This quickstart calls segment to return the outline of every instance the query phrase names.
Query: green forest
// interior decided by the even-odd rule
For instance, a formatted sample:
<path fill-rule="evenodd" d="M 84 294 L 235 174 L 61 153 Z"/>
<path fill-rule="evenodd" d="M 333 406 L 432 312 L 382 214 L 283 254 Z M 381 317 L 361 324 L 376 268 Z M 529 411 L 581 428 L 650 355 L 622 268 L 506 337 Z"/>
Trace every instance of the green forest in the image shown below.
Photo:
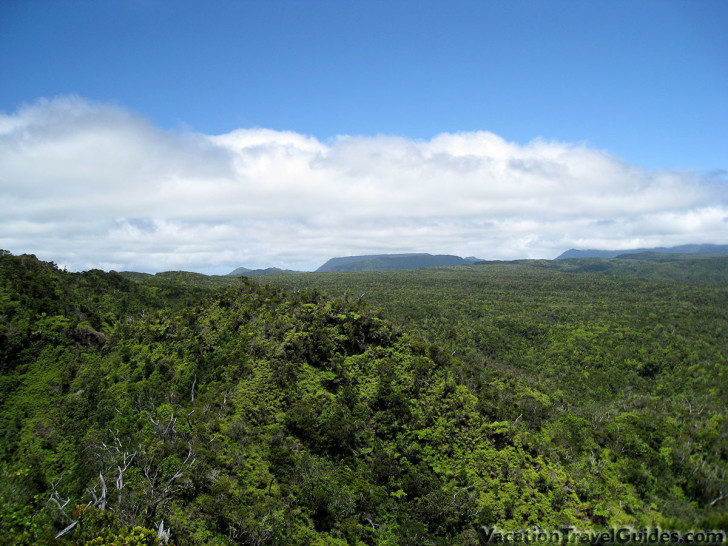
<path fill-rule="evenodd" d="M 68 272 L 32 256 L 0 251 L 0 544 L 479 544 L 477 528 L 600 530 L 617 526 L 728 530 L 728 257 L 639 254 L 609 259 L 529 260 L 410 270 L 219 277 L 188 273 Z"/>

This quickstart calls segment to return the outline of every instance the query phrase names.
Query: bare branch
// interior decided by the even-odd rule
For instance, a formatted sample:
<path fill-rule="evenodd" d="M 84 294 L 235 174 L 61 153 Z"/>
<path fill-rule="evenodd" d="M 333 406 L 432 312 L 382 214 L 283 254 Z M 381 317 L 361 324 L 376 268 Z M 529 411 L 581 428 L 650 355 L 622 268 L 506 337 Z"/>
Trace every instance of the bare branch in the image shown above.
<path fill-rule="evenodd" d="M 728 498 L 728 493 L 724 493 L 720 490 L 719 495 L 708 505 L 712 507 L 719 502 L 724 499 Z"/>
<path fill-rule="evenodd" d="M 122 454 L 123 459 L 121 465 L 117 465 L 118 473 L 116 484 L 117 489 L 120 493 L 122 490 L 124 485 L 123 480 L 123 476 L 124 472 L 128 469 L 137 453 L 138 452 L 131 453 L 124 451 Z"/>
<path fill-rule="evenodd" d="M 175 492 L 180 489 L 173 489 L 173 483 L 195 464 L 196 458 L 192 458 L 193 453 L 191 442 L 188 446 L 188 452 L 187 456 L 183 462 L 175 473 L 170 479 L 166 487 L 162 492 L 162 496 L 165 497 L 171 492 Z"/>
<path fill-rule="evenodd" d="M 454 494 L 453 499 L 448 508 L 454 506 L 457 496 L 461 493 L 469 490 L 473 488 L 475 486 L 473 483 L 473 485 L 461 488 Z"/>
<path fill-rule="evenodd" d="M 58 493 L 55 489 L 55 484 L 52 484 L 52 491 L 50 496 L 49 501 L 54 503 L 57 507 L 61 513 L 67 520 L 71 519 L 68 515 L 65 510 L 66 506 L 70 503 L 70 496 L 63 502 Z"/>
<path fill-rule="evenodd" d="M 100 471 L 99 476 L 102 490 L 101 493 L 101 502 L 100 506 L 101 510 L 105 510 L 107 497 L 107 489 L 105 481 Z"/>
<path fill-rule="evenodd" d="M 58 533 L 55 538 L 58 539 L 62 538 L 64 536 L 69 533 L 79 524 L 79 520 L 75 520 L 69 525 Z"/>
<path fill-rule="evenodd" d="M 162 519 L 159 524 L 156 526 L 158 538 L 162 540 L 166 544 L 168 543 L 171 537 L 171 532 L 169 529 L 165 529 L 163 521 Z"/>

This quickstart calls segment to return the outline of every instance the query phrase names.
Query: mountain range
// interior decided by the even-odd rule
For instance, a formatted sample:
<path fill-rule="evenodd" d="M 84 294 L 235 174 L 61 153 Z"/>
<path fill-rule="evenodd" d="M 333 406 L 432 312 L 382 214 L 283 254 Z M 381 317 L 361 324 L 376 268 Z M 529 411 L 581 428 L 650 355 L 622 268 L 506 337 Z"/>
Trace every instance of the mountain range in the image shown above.
<path fill-rule="evenodd" d="M 471 265 L 484 261 L 478 258 L 472 257 L 463 258 L 453 255 L 432 255 L 428 253 L 403 253 L 399 254 L 380 254 L 339 257 L 331 258 L 316 270 L 317 273 L 326 272 L 384 271 L 414 269 L 432 267 Z M 581 249 L 570 249 L 557 256 L 557 260 L 576 258 L 614 258 L 624 255 L 645 253 L 720 255 L 728 255 L 728 245 L 706 244 L 689 244 L 672 247 L 659 247 L 615 250 Z M 272 267 L 261 269 L 251 269 L 243 267 L 239 267 L 226 275 L 232 277 L 257 275 L 301 273 L 297 271 Z"/>
<path fill-rule="evenodd" d="M 314 272 L 339 272 L 396 270 L 413 269 L 428 267 L 470 265 L 482 261 L 474 257 L 464 258 L 452 255 L 433 255 L 426 253 L 406 253 L 402 254 L 381 254 L 339 257 L 331 258 Z M 242 276 L 275 274 L 300 273 L 300 271 L 287 270 L 274 267 L 262 269 L 249 269 L 242 266 L 227 274 L 227 276 Z"/>
<path fill-rule="evenodd" d="M 588 249 L 584 250 L 570 249 L 560 255 L 555 259 L 586 258 L 614 258 L 622 255 L 651 252 L 656 253 L 683 254 L 703 254 L 724 255 L 728 254 L 728 245 L 706 244 L 688 244 L 672 247 L 664 247 L 644 248 L 621 250 L 606 250 Z"/>
<path fill-rule="evenodd" d="M 463 258 L 452 255 L 433 255 L 426 253 L 409 253 L 405 254 L 384 254 L 342 257 L 332 258 L 316 270 L 316 272 L 340 272 L 397 270 L 444 266 L 470 265 L 481 260 L 473 257 Z"/>
<path fill-rule="evenodd" d="M 297 273 L 298 271 L 276 268 L 278 267 L 272 267 L 261 269 L 250 269 L 243 267 L 238 267 L 233 271 L 227 274 L 227 276 L 236 277 L 242 276 L 259 275 L 278 274 Z"/>

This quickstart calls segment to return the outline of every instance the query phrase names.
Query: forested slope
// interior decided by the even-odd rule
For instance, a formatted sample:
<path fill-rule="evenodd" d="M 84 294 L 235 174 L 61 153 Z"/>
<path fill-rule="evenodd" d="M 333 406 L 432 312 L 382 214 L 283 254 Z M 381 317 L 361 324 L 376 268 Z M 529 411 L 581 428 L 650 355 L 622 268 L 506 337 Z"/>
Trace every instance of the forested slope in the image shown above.
<path fill-rule="evenodd" d="M 480 522 L 518 525 L 537 521 L 552 525 L 590 521 L 589 507 L 578 498 L 564 470 L 524 443 L 512 423 L 491 421 L 479 410 L 477 398 L 455 379 L 452 361 L 440 351 L 397 330 L 358 298 L 331 299 L 311 290 L 286 295 L 276 288 L 247 284 L 215 292 L 143 286 L 111 273 L 67 274 L 30 256 L 18 256 L 2 255 L 2 411 L 2 527 L 5 540 L 50 541 L 53 534 L 74 521 L 82 522 L 63 539 L 85 543 L 98 533 L 150 535 L 132 525 L 169 528 L 178 543 L 418 543 L 440 538 L 444 543 L 475 541 L 473 525 Z M 74 505 L 93 507 L 79 512 Z"/>
<path fill-rule="evenodd" d="M 728 257 L 644 255 L 621 260 L 586 259 L 551 261 L 492 262 L 476 266 L 415 271 L 310 275 L 270 279 L 289 289 L 316 287 L 334 294 L 361 293 L 410 331 L 415 331 L 453 356 L 460 379 L 478 399 L 479 411 L 493 421 L 520 422 L 525 440 L 566 469 L 580 498 L 591 502 L 593 521 L 614 522 L 623 511 L 638 517 L 651 507 L 670 525 L 699 524 L 726 526 L 728 446 L 728 376 Z"/>
<path fill-rule="evenodd" d="M 461 544 L 476 543 L 475 525 L 596 528 L 615 524 L 718 527 L 725 524 L 726 406 L 725 382 L 728 298 L 724 284 L 645 280 L 507 264 L 398 272 L 276 276 L 287 287 L 179 273 L 150 276 L 99 272 L 67 273 L 32 257 L 3 253 L 0 257 L 0 483 L 2 540 L 9 543 L 53 542 L 55 533 L 78 522 L 59 542 L 111 541 L 116 536 L 155 544 L 161 521 L 177 544 Z"/>

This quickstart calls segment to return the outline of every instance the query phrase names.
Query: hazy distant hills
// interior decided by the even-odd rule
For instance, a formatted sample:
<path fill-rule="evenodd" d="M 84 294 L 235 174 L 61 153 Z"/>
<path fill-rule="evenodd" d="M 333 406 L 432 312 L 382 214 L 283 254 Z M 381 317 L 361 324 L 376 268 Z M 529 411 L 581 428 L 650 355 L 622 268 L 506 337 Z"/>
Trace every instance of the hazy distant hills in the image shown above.
<path fill-rule="evenodd" d="M 365 271 L 379 271 L 413 269 L 428 267 L 470 265 L 481 260 L 474 257 L 464 258 L 452 255 L 433 255 L 425 253 L 407 253 L 405 254 L 385 254 L 339 257 L 332 258 L 316 270 L 316 272 L 342 272 Z M 240 267 L 226 275 L 231 277 L 257 275 L 299 273 L 300 271 L 287 270 L 271 267 L 264 269 L 251 269 Z"/>
<path fill-rule="evenodd" d="M 340 272 L 385 271 L 413 269 L 432 267 L 469 265 L 486 262 L 478 258 L 472 257 L 463 258 L 453 255 L 434 255 L 427 253 L 405 253 L 401 254 L 381 254 L 339 257 L 331 258 L 314 272 Z M 623 250 L 570 249 L 558 256 L 556 260 L 579 258 L 613 258 L 625 255 L 635 255 L 648 253 L 710 255 L 728 255 L 728 245 L 706 244 L 690 244 L 680 246 L 631 249 Z M 251 269 L 244 267 L 239 267 L 226 275 L 232 277 L 259 275 L 301 273 L 297 271 L 270 267 L 263 269 Z"/>
<path fill-rule="evenodd" d="M 570 249 L 558 256 L 556 259 L 585 258 L 612 258 L 627 254 L 648 253 L 691 254 L 701 254 L 728 255 L 728 245 L 704 244 L 689 244 L 672 247 L 665 247 L 645 248 L 622 250 L 600 250 L 590 249 L 584 250 Z"/>
<path fill-rule="evenodd" d="M 409 253 L 407 254 L 389 254 L 354 256 L 332 258 L 316 270 L 316 272 L 341 272 L 398 270 L 423 268 L 428 267 L 470 265 L 481 260 L 473 257 L 463 258 L 452 255 L 433 255 L 425 253 Z"/>
<path fill-rule="evenodd" d="M 231 272 L 227 274 L 227 276 L 236 277 L 242 276 L 259 275 L 278 274 L 295 273 L 299 273 L 297 271 L 282 269 L 275 267 L 271 267 L 263 269 L 250 269 L 243 267 L 239 267 Z"/>

